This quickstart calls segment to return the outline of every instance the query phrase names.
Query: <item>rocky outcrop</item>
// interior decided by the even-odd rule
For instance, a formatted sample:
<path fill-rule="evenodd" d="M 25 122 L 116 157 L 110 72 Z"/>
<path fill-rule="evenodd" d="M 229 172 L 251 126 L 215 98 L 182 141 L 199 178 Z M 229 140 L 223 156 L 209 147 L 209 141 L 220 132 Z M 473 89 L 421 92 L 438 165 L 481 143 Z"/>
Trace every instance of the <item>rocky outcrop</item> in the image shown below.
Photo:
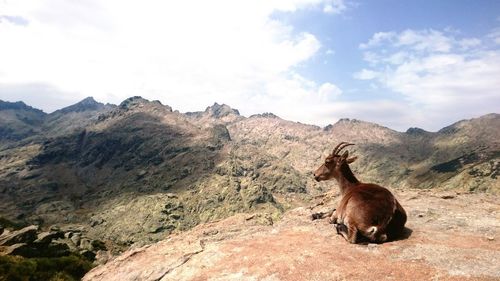
<path fill-rule="evenodd" d="M 193 112 L 188 112 L 184 115 L 201 126 L 205 126 L 211 124 L 228 124 L 240 120 L 245 119 L 240 114 L 238 110 L 232 108 L 225 104 L 221 104 L 215 103 L 211 106 L 208 106 L 205 111 Z"/>
<path fill-rule="evenodd" d="M 200 225 L 185 233 L 170 236 L 159 243 L 129 250 L 105 264 L 90 271 L 82 280 L 283 280 L 497 280 L 500 276 L 500 266 L 498 262 L 500 255 L 500 226 L 497 215 L 500 209 L 497 196 L 481 194 L 477 195 L 450 193 L 433 193 L 418 191 L 407 191 L 396 195 L 409 212 L 406 234 L 400 240 L 381 244 L 349 244 L 324 220 L 311 221 L 310 214 L 323 209 L 302 207 L 287 212 L 279 223 L 263 223 L 261 214 L 246 215 L 240 214 L 218 222 Z M 335 204 L 327 201 L 326 205 L 321 205 L 325 210 Z"/>
<path fill-rule="evenodd" d="M 239 115 L 239 111 L 228 106 L 229 105 L 223 104 L 221 105 L 217 103 L 213 103 L 215 104 L 206 108 L 205 113 L 206 113 L 213 117 L 218 118 L 224 117 L 231 114 L 238 115 Z"/>
<path fill-rule="evenodd" d="M 101 257 L 107 254 L 99 252 L 108 250 L 104 243 L 98 240 L 90 239 L 82 234 L 81 230 L 75 229 L 64 231 L 57 228 L 53 228 L 48 231 L 40 231 L 38 226 L 31 225 L 17 230 L 7 228 L 0 236 L 0 256 L 10 255 L 13 256 L 21 256 L 27 258 L 36 258 L 40 257 L 53 258 L 67 256 L 73 253 L 79 254 L 91 261 L 95 260 L 98 253 Z M 101 263 L 105 261 L 100 258 L 96 263 Z"/>
<path fill-rule="evenodd" d="M 37 235 L 38 227 L 33 225 L 20 229 L 21 230 L 7 231 L 9 230 L 4 231 L 0 237 L 0 245 L 3 246 L 8 246 L 20 243 L 32 243 L 37 237 Z"/>

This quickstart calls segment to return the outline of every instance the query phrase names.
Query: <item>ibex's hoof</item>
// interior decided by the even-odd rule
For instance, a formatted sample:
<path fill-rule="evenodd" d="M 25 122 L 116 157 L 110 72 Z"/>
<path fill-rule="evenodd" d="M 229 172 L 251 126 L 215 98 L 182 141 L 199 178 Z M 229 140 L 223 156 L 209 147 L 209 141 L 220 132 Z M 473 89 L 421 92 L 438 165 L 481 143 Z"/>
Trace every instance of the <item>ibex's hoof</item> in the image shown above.
<path fill-rule="evenodd" d="M 311 218 L 312 220 L 321 219 L 323 218 L 324 214 L 323 212 L 318 212 L 320 213 L 313 213 L 311 216 Z"/>
<path fill-rule="evenodd" d="M 334 224 L 335 228 L 336 228 L 337 234 L 341 234 L 343 231 L 343 233 L 347 233 L 347 231 L 348 231 L 346 226 L 343 224 Z"/>

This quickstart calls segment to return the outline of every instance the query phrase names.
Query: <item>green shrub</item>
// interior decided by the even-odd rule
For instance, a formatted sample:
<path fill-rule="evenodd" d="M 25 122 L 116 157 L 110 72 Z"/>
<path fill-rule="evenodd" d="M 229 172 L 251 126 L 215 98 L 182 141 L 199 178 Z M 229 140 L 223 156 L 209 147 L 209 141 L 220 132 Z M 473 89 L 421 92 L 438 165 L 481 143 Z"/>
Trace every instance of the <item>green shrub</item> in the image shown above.
<path fill-rule="evenodd" d="M 80 256 L 74 254 L 69 256 L 52 258 L 26 258 L 15 256 L 0 256 L 0 281 L 11 281 L 52 280 L 80 280 L 92 267 L 92 263 L 88 260 Z"/>

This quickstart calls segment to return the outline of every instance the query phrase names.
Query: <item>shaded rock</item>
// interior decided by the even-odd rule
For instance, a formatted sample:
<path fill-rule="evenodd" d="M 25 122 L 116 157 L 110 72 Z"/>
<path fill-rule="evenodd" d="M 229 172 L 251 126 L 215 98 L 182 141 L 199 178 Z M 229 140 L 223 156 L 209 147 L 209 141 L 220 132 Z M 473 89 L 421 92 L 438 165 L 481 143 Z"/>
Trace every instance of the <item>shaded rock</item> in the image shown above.
<path fill-rule="evenodd" d="M 93 252 L 88 250 L 83 250 L 79 252 L 81 253 L 80 254 L 89 260 L 95 260 L 96 255 L 97 254 Z"/>
<path fill-rule="evenodd" d="M 0 256 L 5 255 L 20 255 L 20 253 L 22 253 L 26 251 L 26 248 L 30 247 L 25 243 L 17 243 L 19 244 L 15 244 L 8 246 L 0 246 Z"/>
<path fill-rule="evenodd" d="M 56 225 L 51 225 L 53 226 L 50 226 L 49 230 L 52 231 L 56 232 L 61 231 L 61 228 L 60 227 Z"/>
<path fill-rule="evenodd" d="M 216 124 L 213 128 L 213 132 L 212 130 L 213 136 L 213 141 L 218 144 L 225 143 L 223 142 L 231 141 L 231 137 L 227 127 L 221 124 Z"/>
<path fill-rule="evenodd" d="M 80 241 L 80 244 L 78 246 L 79 248 L 84 250 L 93 251 L 93 247 L 90 239 L 86 238 L 82 238 Z"/>
<path fill-rule="evenodd" d="M 31 225 L 31 226 L 26 227 L 19 230 L 13 231 L 9 233 L 5 233 L 0 236 L 0 245 L 5 246 L 7 246 L 20 243 L 30 243 L 34 241 L 37 237 L 38 226 Z"/>
<path fill-rule="evenodd" d="M 31 256 L 23 255 L 26 257 L 55 257 L 66 256 L 70 254 L 70 248 L 66 243 L 62 242 L 52 242 L 54 243 L 50 243 L 47 247 L 37 247 L 31 252 Z"/>
<path fill-rule="evenodd" d="M 70 239 L 73 243 L 76 246 L 80 246 L 81 240 L 81 234 L 79 233 L 74 233 L 70 238 Z"/>
<path fill-rule="evenodd" d="M 47 244 L 51 242 L 54 239 L 64 238 L 64 232 L 60 231 L 53 231 L 49 232 L 42 232 L 37 235 L 37 239 L 33 242 L 36 243 Z"/>
<path fill-rule="evenodd" d="M 66 256 L 70 254 L 70 250 L 69 246 L 64 243 L 37 244 L 36 244 L 19 243 L 9 246 L 0 248 L 0 255 L 17 255 L 22 256 L 27 258 L 42 257 L 57 257 Z"/>
<path fill-rule="evenodd" d="M 95 250 L 107 250 L 107 248 L 104 242 L 103 242 L 99 240 L 93 240 L 91 241 L 91 245 L 94 251 Z"/>

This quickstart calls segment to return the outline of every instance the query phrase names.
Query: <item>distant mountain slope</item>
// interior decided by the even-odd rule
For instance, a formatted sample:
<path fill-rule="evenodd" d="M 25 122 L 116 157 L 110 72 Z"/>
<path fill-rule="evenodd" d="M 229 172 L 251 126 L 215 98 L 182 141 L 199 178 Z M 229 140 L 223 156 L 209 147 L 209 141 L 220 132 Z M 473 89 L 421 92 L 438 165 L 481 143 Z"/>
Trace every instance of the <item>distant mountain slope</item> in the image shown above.
<path fill-rule="evenodd" d="M 48 115 L 21 104 L 0 111 L 3 117 L 0 128 L 10 128 L 9 134 L 3 134 L 0 141 L 10 144 L 0 148 L 0 216 L 50 225 L 74 223 L 81 224 L 89 235 L 108 240 L 121 245 L 142 244 L 161 239 L 165 234 L 190 228 L 200 223 L 216 220 L 241 212 L 265 212 L 271 220 L 290 207 L 303 204 L 317 195 L 336 187 L 334 182 L 315 182 L 310 174 L 339 141 L 348 141 L 357 144 L 349 150 L 360 158 L 352 167 L 360 180 L 382 184 L 391 188 L 421 188 L 452 189 L 464 192 L 475 191 L 499 192 L 500 134 L 500 114 L 493 114 L 458 122 L 435 133 L 413 128 L 403 133 L 376 124 L 358 120 L 343 119 L 324 128 L 284 120 L 270 113 L 245 117 L 227 105 L 214 104 L 204 111 L 182 114 L 159 102 L 132 96 L 117 106 L 101 104 L 90 98 Z"/>
<path fill-rule="evenodd" d="M 96 122 L 100 114 L 107 112 L 115 108 L 116 106 L 108 104 L 97 103 L 92 97 L 89 97 L 75 104 L 56 111 L 47 115 L 44 121 L 42 130 L 47 135 L 51 137 L 71 133 L 83 129 L 91 124 Z"/>
<path fill-rule="evenodd" d="M 43 111 L 28 106 L 22 102 L 7 102 L 0 100 L 0 147 L 13 141 L 18 141 L 31 136 L 40 132 L 40 127 L 46 115 Z"/>

